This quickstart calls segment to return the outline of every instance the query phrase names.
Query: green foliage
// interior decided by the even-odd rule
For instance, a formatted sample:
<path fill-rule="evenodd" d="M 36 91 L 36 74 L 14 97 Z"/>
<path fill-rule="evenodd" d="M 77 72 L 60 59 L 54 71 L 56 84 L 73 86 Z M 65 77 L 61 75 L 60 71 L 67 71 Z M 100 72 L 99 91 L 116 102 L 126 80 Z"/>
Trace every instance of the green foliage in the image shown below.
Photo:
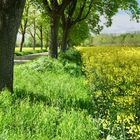
<path fill-rule="evenodd" d="M 47 58 L 46 56 L 46 58 L 44 57 L 40 58 L 37 60 L 33 62 L 29 65 L 27 63 L 27 66 L 25 64 L 24 66 L 26 70 L 26 67 L 29 67 L 27 69 L 29 68 L 35 71 L 39 72 L 43 72 L 47 70 L 48 71 L 56 73 L 61 73 L 61 72 L 70 74 L 74 76 L 82 76 L 83 72 L 82 74 L 82 67 L 81 58 L 80 54 L 76 51 L 71 50 L 67 50 L 69 51 L 65 54 L 61 54 L 59 58 L 59 60 Z M 73 60 L 72 55 L 76 57 L 73 57 L 78 59 L 74 59 Z"/>
<path fill-rule="evenodd" d="M 140 48 L 130 47 L 131 48 L 125 47 L 91 47 L 89 48 L 80 48 L 83 58 L 85 68 L 85 72 L 87 77 L 87 82 L 90 86 L 93 93 L 93 99 L 95 103 L 95 117 L 97 117 L 100 125 L 101 125 L 102 135 L 101 137 L 115 137 L 111 139 L 122 140 L 140 140 L 140 110 L 139 112 L 140 104 L 138 103 L 140 100 L 140 95 L 139 97 L 140 90 L 139 86 L 140 82 L 139 78 L 140 56 Z"/>
<path fill-rule="evenodd" d="M 72 48 L 68 49 L 65 53 L 61 53 L 59 57 L 59 60 L 64 63 L 67 61 L 68 62 L 76 63 L 77 65 L 81 65 L 82 64 L 81 55 L 79 52 L 79 50 L 78 52 L 75 48 Z"/>
<path fill-rule="evenodd" d="M 27 51 L 29 50 L 25 51 L 21 51 L 23 52 L 16 51 L 15 54 L 17 56 L 22 56 L 31 54 L 38 53 L 46 52 L 48 51 L 44 49 L 42 50 L 37 50 Z"/>
<path fill-rule="evenodd" d="M 75 48 L 72 48 L 68 49 L 65 53 L 61 53 L 59 57 L 59 61 L 63 64 L 63 69 L 67 72 L 68 72 L 73 75 L 77 76 L 81 76 L 82 74 L 82 63 L 81 56 L 79 52 L 79 50 L 78 52 Z"/>
<path fill-rule="evenodd" d="M 84 21 L 80 22 L 80 23 L 75 25 L 72 29 L 70 33 L 70 34 L 69 38 L 68 43 L 71 43 L 69 44 L 73 46 L 74 45 L 78 45 L 84 42 L 86 38 L 87 39 L 89 36 L 89 31 L 88 24 Z"/>
<path fill-rule="evenodd" d="M 18 82 L 18 88 L 16 89 L 24 89 L 26 92 L 26 89 L 36 93 L 45 94 L 46 98 L 49 102 L 48 103 L 53 105 L 54 104 L 58 105 L 62 108 L 68 107 L 66 108 L 68 108 L 72 106 L 78 108 L 75 106 L 79 106 L 82 101 L 80 101 L 81 100 L 86 100 L 82 102 L 84 103 L 84 102 L 88 104 L 86 105 L 80 106 L 83 108 L 89 105 L 90 103 L 90 107 L 89 110 L 91 110 L 92 106 L 92 102 L 90 98 L 90 96 L 87 89 L 80 84 L 82 84 L 83 76 L 79 77 L 76 76 L 78 75 L 72 74 L 71 75 L 70 70 L 66 70 L 67 66 L 64 66 L 62 62 L 55 59 L 51 59 L 46 57 L 43 57 L 31 63 L 20 66 L 17 67 L 18 70 L 17 70 L 16 74 L 19 78 L 15 79 L 15 83 Z M 69 61 L 69 65 L 74 65 L 72 64 Z M 48 94 L 47 96 L 44 92 L 45 92 L 49 93 Z M 76 99 L 72 100 L 73 96 Z M 34 86 L 36 86 L 36 89 L 34 89 Z M 22 78 L 23 74 L 25 76 Z M 46 88 L 44 87 L 46 84 Z M 78 104 L 78 99 L 79 101 L 79 103 Z M 21 79 L 21 81 L 18 80 Z M 16 83 L 15 86 L 17 86 Z M 71 78 L 71 83 L 70 81 Z"/>
<path fill-rule="evenodd" d="M 94 123 L 93 124 L 92 118 L 91 116 L 87 116 L 87 113 L 83 112 L 76 112 L 72 110 L 71 112 L 64 112 L 64 114 L 62 118 L 62 122 L 58 127 L 58 134 L 59 134 L 56 139 L 61 140 L 97 140 L 98 135 L 97 130 Z"/>
<path fill-rule="evenodd" d="M 91 115 L 94 104 L 92 101 L 92 97 L 89 93 L 88 88 L 84 86 L 83 77 L 76 77 L 62 69 L 63 65 L 60 61 L 47 58 L 40 58 L 40 59 L 28 64 L 15 66 L 15 78 L 14 85 L 15 87 L 13 95 L 6 91 L 0 94 L 0 140 L 13 140 L 18 139 L 23 140 L 27 139 L 28 140 L 62 140 L 66 139 L 71 140 L 83 140 L 87 139 L 91 140 L 98 139 L 98 134 L 97 125 L 94 120 L 89 114 Z"/>
<path fill-rule="evenodd" d="M 91 37 L 84 42 L 83 44 L 85 45 L 100 46 L 131 46 L 129 47 L 136 46 L 140 46 L 140 34 L 138 33 L 128 33 L 124 34 L 117 35 L 109 34 L 103 34 L 92 37 Z"/>
<path fill-rule="evenodd" d="M 63 71 L 63 67 L 62 63 L 61 63 L 55 59 L 51 59 L 46 57 L 42 57 L 40 58 L 37 60 L 36 60 L 29 65 L 28 64 L 23 66 L 25 66 L 25 69 L 27 67 L 31 69 L 36 72 L 43 72 L 47 71 L 61 73 Z"/>

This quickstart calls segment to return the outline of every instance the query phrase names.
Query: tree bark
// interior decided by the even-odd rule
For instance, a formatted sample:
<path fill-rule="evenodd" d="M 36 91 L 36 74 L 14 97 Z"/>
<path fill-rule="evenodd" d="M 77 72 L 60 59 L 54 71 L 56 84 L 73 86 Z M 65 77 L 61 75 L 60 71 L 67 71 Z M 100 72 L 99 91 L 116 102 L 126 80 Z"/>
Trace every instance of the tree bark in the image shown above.
<path fill-rule="evenodd" d="M 31 32 L 31 34 L 33 41 L 33 45 L 32 43 L 33 50 L 35 50 L 36 44 L 36 19 L 35 15 L 36 13 L 34 9 L 33 14 L 34 14 L 33 23 L 33 35 Z"/>
<path fill-rule="evenodd" d="M 34 32 L 33 39 L 33 50 L 35 50 L 36 42 L 36 36 Z"/>
<path fill-rule="evenodd" d="M 20 25 L 21 29 L 21 34 L 22 36 L 20 46 L 20 52 L 22 52 L 24 43 L 25 41 L 25 36 L 27 28 L 28 19 L 29 9 L 29 3 L 26 4 L 28 5 L 24 8 L 25 12 L 25 17 L 27 18 L 23 19 L 23 24 L 21 20 L 21 27 Z M 23 14 L 23 16 L 24 16 L 24 15 Z"/>
<path fill-rule="evenodd" d="M 22 15 L 25 2 L 25 0 L 10 0 L 4 1 L 6 0 L 0 0 L 0 91 L 1 91 L 6 88 L 11 92 L 13 92 L 13 75 L 14 57 L 14 51 L 16 42 L 16 38 L 18 30 L 21 20 L 21 15 Z"/>
<path fill-rule="evenodd" d="M 60 17 L 56 15 L 52 15 L 51 18 L 51 33 L 50 40 L 49 53 L 50 57 L 55 58 L 59 57 L 58 56 L 58 35 L 59 23 Z"/>
<path fill-rule="evenodd" d="M 61 52 L 64 53 L 66 52 L 68 46 L 67 45 L 68 38 L 69 34 L 70 27 L 66 26 L 63 28 L 63 33 L 62 37 L 63 35 L 62 40 Z"/>
<path fill-rule="evenodd" d="M 24 40 L 25 42 L 25 32 L 23 32 L 22 35 L 20 46 L 20 52 L 22 52 L 23 48 Z"/>
<path fill-rule="evenodd" d="M 43 28 L 41 24 L 40 29 L 40 35 L 41 47 L 41 51 L 43 48 Z"/>
<path fill-rule="evenodd" d="M 46 34 L 45 39 L 45 49 L 48 49 L 50 41 L 49 42 L 49 37 L 51 37 L 47 34 L 49 34 L 48 30 L 45 34 Z"/>

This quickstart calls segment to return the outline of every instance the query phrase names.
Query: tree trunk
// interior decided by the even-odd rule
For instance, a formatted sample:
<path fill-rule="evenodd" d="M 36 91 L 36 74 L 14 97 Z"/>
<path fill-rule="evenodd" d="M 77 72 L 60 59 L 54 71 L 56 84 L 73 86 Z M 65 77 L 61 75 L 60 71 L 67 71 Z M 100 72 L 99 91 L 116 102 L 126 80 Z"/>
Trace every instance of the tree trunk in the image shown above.
<path fill-rule="evenodd" d="M 47 30 L 45 38 L 45 49 L 48 49 L 49 43 L 50 42 L 49 39 L 50 36 L 47 34 L 49 34 Z"/>
<path fill-rule="evenodd" d="M 59 57 L 58 56 L 58 35 L 59 23 L 60 17 L 56 15 L 52 15 L 51 18 L 51 33 L 50 40 L 49 53 L 50 57 L 55 58 Z"/>
<path fill-rule="evenodd" d="M 22 30 L 21 28 L 22 31 L 21 32 L 22 36 L 20 46 L 20 52 L 22 52 L 24 43 L 25 41 L 25 36 L 27 27 L 28 19 L 26 18 L 25 22 L 22 26 L 22 22 L 21 25 Z M 28 16 L 28 12 L 27 15 L 25 16 Z"/>
<path fill-rule="evenodd" d="M 41 51 L 43 48 L 43 29 L 41 24 L 40 29 L 40 35 L 41 47 Z"/>
<path fill-rule="evenodd" d="M 62 41 L 61 52 L 64 53 L 66 52 L 67 48 L 67 44 L 69 32 L 69 27 L 67 26 L 66 25 L 63 29 L 63 34 Z"/>
<path fill-rule="evenodd" d="M 36 37 L 34 32 L 33 39 L 33 50 L 35 50 L 36 42 Z"/>
<path fill-rule="evenodd" d="M 35 50 L 36 44 L 36 22 L 35 13 L 35 9 L 34 12 L 34 17 L 33 26 L 34 30 L 33 35 L 33 50 Z"/>
<path fill-rule="evenodd" d="M 13 0 L 10 0 L 6 1 L 0 1 L 0 91 L 1 91 L 6 88 L 11 92 L 13 92 L 13 75 L 14 57 L 14 51 L 16 42 L 16 38 L 18 30 L 20 23 L 24 5 L 25 4 L 25 0 L 19 0 L 21 1 Z"/>
<path fill-rule="evenodd" d="M 21 53 L 23 49 L 23 45 L 25 40 L 25 32 L 23 32 L 22 35 L 20 47 L 20 51 Z"/>

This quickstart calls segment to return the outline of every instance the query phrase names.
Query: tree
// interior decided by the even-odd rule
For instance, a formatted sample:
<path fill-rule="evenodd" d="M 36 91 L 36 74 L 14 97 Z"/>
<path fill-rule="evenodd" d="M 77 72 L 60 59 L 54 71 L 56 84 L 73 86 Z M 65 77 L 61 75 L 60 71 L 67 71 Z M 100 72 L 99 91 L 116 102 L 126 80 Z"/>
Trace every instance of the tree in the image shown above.
<path fill-rule="evenodd" d="M 39 13 L 37 17 L 36 29 L 37 27 L 36 34 L 37 36 L 40 41 L 40 46 L 42 50 L 44 46 L 44 38 L 46 38 L 47 38 L 47 33 L 46 33 L 48 29 L 48 24 L 49 26 L 48 19 L 46 18 L 47 17 L 43 15 L 45 14 Z M 44 37 L 44 33 L 45 33 L 45 37 Z"/>
<path fill-rule="evenodd" d="M 88 25 L 90 30 L 94 32 L 100 32 L 102 28 L 102 26 L 100 26 L 100 17 L 104 15 L 107 20 L 105 24 L 107 25 L 105 26 L 111 26 L 112 21 L 112 17 L 117 13 L 119 9 L 126 10 L 133 16 L 131 17 L 138 19 L 139 17 L 140 10 L 139 10 L 137 1 L 135 0 L 130 1 L 128 0 L 125 1 L 121 0 L 120 1 L 112 0 L 107 1 L 105 0 L 72 0 L 72 1 L 67 7 L 63 13 L 62 16 L 62 25 L 63 31 L 62 44 L 61 51 L 64 52 L 66 51 L 67 47 L 67 43 L 71 29 L 77 24 L 80 24 L 81 21 L 86 20 L 86 22 Z"/>
<path fill-rule="evenodd" d="M 13 72 L 14 58 L 14 54 L 16 39 L 17 34 L 19 26 L 20 26 L 21 18 L 22 15 L 25 2 L 25 0 L 0 0 L 0 91 L 1 91 L 5 88 L 6 88 L 10 91 L 13 92 Z"/>
<path fill-rule="evenodd" d="M 27 1 L 26 2 L 26 6 L 25 4 L 24 12 L 22 18 L 21 24 L 19 30 L 20 33 L 22 37 L 21 38 L 20 48 L 20 52 L 22 52 L 24 43 L 25 41 L 25 36 L 28 25 L 29 18 L 28 15 L 29 17 L 29 12 L 30 4 L 31 4 L 29 0 Z"/>
<path fill-rule="evenodd" d="M 50 17 L 50 26 L 51 30 L 50 41 L 49 51 L 49 55 L 54 58 L 57 58 L 58 54 L 58 37 L 59 23 L 61 16 L 63 13 L 63 12 L 67 6 L 68 6 L 71 1 L 72 0 L 60 0 L 62 1 L 56 0 L 42 0 L 44 6 L 47 13 Z"/>
<path fill-rule="evenodd" d="M 73 46 L 76 46 L 84 42 L 85 40 L 85 39 L 89 38 L 90 35 L 89 30 L 88 24 L 84 21 L 81 21 L 80 24 L 77 24 L 74 26 L 73 27 L 70 31 L 69 35 L 68 36 L 67 43 L 67 47 L 68 49 Z"/>
<path fill-rule="evenodd" d="M 63 28 L 62 43 L 61 52 L 65 52 L 67 48 L 67 44 L 68 38 L 71 28 L 77 24 L 79 22 L 85 19 L 86 19 L 89 14 L 92 7 L 93 1 L 94 0 L 72 0 L 72 1 L 67 7 L 63 13 L 62 16 L 62 30 Z"/>
<path fill-rule="evenodd" d="M 32 3 L 31 1 L 30 3 L 30 7 L 28 13 L 29 11 L 28 20 L 28 28 L 26 30 L 28 31 L 26 33 L 30 35 L 32 39 L 32 46 L 33 50 L 35 50 L 36 44 L 36 27 L 37 29 L 36 23 L 37 25 L 38 12 L 39 12 Z"/>

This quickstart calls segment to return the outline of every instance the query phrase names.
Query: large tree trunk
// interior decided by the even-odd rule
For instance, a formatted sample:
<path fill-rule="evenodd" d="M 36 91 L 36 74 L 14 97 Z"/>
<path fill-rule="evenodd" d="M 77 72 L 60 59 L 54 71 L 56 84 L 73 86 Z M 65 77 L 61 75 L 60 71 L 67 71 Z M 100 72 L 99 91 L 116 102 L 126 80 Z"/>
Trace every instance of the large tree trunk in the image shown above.
<path fill-rule="evenodd" d="M 70 27 L 66 26 L 63 28 L 62 42 L 61 51 L 63 53 L 67 52 L 66 51 L 68 46 L 67 45 L 68 38 L 69 34 Z"/>
<path fill-rule="evenodd" d="M 0 0 L 0 91 L 1 91 L 6 88 L 11 92 L 13 92 L 13 74 L 14 56 L 14 51 L 15 47 L 16 39 L 17 34 L 20 23 L 24 5 L 25 4 L 25 0 Z"/>
<path fill-rule="evenodd" d="M 51 18 L 51 33 L 50 40 L 49 53 L 50 57 L 55 58 L 59 57 L 58 56 L 58 35 L 59 23 L 60 17 L 56 15 L 52 15 Z"/>

